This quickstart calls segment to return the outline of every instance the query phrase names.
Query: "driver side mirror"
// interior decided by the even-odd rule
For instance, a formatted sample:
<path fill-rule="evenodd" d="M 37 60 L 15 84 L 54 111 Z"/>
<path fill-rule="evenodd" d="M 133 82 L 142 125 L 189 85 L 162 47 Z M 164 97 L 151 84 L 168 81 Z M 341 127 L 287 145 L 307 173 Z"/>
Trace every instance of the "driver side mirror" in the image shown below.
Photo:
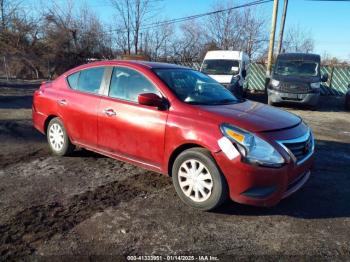
<path fill-rule="evenodd" d="M 322 75 L 321 78 L 321 82 L 327 82 L 328 80 L 328 74 L 326 73 Z"/>
<path fill-rule="evenodd" d="M 152 93 L 143 93 L 138 95 L 138 102 L 139 104 L 153 107 L 162 108 L 164 107 L 164 101 L 161 97 L 156 94 Z"/>
<path fill-rule="evenodd" d="M 241 73 L 244 80 L 246 77 L 247 73 L 246 69 L 243 69 Z"/>

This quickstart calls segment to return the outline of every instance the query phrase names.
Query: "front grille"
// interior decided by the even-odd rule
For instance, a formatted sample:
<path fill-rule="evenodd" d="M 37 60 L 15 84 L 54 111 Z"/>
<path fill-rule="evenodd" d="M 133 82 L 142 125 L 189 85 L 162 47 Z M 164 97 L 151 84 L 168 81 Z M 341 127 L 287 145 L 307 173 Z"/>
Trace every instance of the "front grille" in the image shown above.
<path fill-rule="evenodd" d="M 283 141 L 282 144 L 289 150 L 291 154 L 293 154 L 297 161 L 297 164 L 305 159 L 312 153 L 314 145 L 313 144 L 313 139 L 311 134 L 310 131 L 307 135 L 298 139 Z"/>
<path fill-rule="evenodd" d="M 308 84 L 306 83 L 290 84 L 292 83 L 283 83 L 283 81 L 280 85 L 280 90 L 281 92 L 292 93 L 300 94 L 303 93 L 309 93 L 312 91 Z"/>

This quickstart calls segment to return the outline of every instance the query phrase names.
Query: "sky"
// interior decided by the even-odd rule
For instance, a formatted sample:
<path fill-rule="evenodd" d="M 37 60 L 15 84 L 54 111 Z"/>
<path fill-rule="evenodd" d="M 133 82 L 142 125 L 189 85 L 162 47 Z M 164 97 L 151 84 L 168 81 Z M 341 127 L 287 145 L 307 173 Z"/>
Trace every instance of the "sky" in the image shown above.
<path fill-rule="evenodd" d="M 311 34 L 315 44 L 315 53 L 324 54 L 326 51 L 330 56 L 334 56 L 342 60 L 350 60 L 350 1 L 321 1 L 299 0 L 289 0 L 285 29 L 286 31 L 290 27 L 298 26 Z M 151 0 L 161 7 L 159 14 L 160 20 L 165 20 L 203 13 L 211 11 L 214 4 L 220 2 L 217 0 Z M 92 8 L 105 23 L 111 23 L 115 17 L 115 13 L 111 5 L 109 0 L 74 0 L 75 4 L 83 3 Z M 267 20 L 267 31 L 270 31 L 271 25 L 272 8 L 273 4 L 270 2 L 255 7 L 256 12 Z M 25 6 L 32 10 L 37 10 L 42 0 L 23 0 Z M 226 0 L 233 6 L 242 3 L 251 2 L 252 0 L 241 1 L 233 0 Z M 283 0 L 279 0 L 279 12 L 278 21 L 281 20 L 283 5 Z M 67 0 L 55 0 L 59 3 L 65 4 Z M 277 39 L 279 28 L 279 23 L 277 24 L 276 39 Z"/>

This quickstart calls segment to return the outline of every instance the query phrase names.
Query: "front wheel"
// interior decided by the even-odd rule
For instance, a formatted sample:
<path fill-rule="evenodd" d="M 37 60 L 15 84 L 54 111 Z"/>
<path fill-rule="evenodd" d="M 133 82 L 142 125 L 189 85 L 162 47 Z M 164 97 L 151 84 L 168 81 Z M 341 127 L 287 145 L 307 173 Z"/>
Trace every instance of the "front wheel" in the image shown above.
<path fill-rule="evenodd" d="M 175 160 L 172 170 L 172 175 L 173 183 L 177 193 L 182 201 L 188 205 L 195 208 L 208 211 L 214 209 L 223 203 L 227 198 L 228 193 L 226 181 L 224 177 L 219 170 L 215 161 L 208 150 L 201 148 L 192 148 L 181 153 Z"/>
<path fill-rule="evenodd" d="M 53 118 L 49 123 L 47 130 L 47 137 L 48 143 L 52 152 L 56 155 L 62 156 L 71 154 L 72 153 L 75 147 L 74 146 L 71 142 L 67 134 L 63 124 L 61 120 L 58 118 Z"/>

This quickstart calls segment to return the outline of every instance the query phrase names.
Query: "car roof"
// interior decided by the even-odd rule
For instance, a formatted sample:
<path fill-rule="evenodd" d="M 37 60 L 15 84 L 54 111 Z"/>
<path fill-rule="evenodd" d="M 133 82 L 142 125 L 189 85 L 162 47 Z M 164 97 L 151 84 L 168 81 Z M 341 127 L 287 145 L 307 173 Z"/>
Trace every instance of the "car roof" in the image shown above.
<path fill-rule="evenodd" d="M 137 60 L 119 60 L 119 62 L 124 64 L 126 62 L 131 64 L 135 64 L 139 65 L 153 69 L 158 68 L 173 68 L 182 69 L 187 68 L 185 69 L 190 69 L 190 68 L 180 65 L 168 63 L 160 62 L 156 62 Z"/>
<path fill-rule="evenodd" d="M 87 68 L 93 66 L 106 66 L 127 65 L 132 65 L 145 68 L 151 69 L 160 68 L 189 69 L 191 68 L 189 68 L 184 66 L 173 64 L 167 63 L 155 62 L 139 60 L 102 60 L 104 61 L 100 61 L 89 63 L 81 66 Z"/>
<path fill-rule="evenodd" d="M 129 66 L 137 68 L 156 69 L 194 69 L 187 67 L 183 66 L 174 64 L 157 62 L 144 61 L 140 60 L 100 60 L 102 61 L 97 61 L 81 65 L 71 69 L 62 74 L 66 77 L 71 74 L 72 74 L 81 70 L 88 69 L 93 67 L 104 66 L 116 66 L 120 65 Z"/>
<path fill-rule="evenodd" d="M 290 60 L 305 60 L 320 61 L 320 55 L 316 54 L 304 53 L 283 53 L 278 55 L 277 59 Z"/>
<path fill-rule="evenodd" d="M 220 59 L 237 60 L 241 60 L 243 55 L 243 52 L 239 51 L 225 50 L 213 50 L 207 52 L 204 58 L 204 60 L 216 59 Z"/>

